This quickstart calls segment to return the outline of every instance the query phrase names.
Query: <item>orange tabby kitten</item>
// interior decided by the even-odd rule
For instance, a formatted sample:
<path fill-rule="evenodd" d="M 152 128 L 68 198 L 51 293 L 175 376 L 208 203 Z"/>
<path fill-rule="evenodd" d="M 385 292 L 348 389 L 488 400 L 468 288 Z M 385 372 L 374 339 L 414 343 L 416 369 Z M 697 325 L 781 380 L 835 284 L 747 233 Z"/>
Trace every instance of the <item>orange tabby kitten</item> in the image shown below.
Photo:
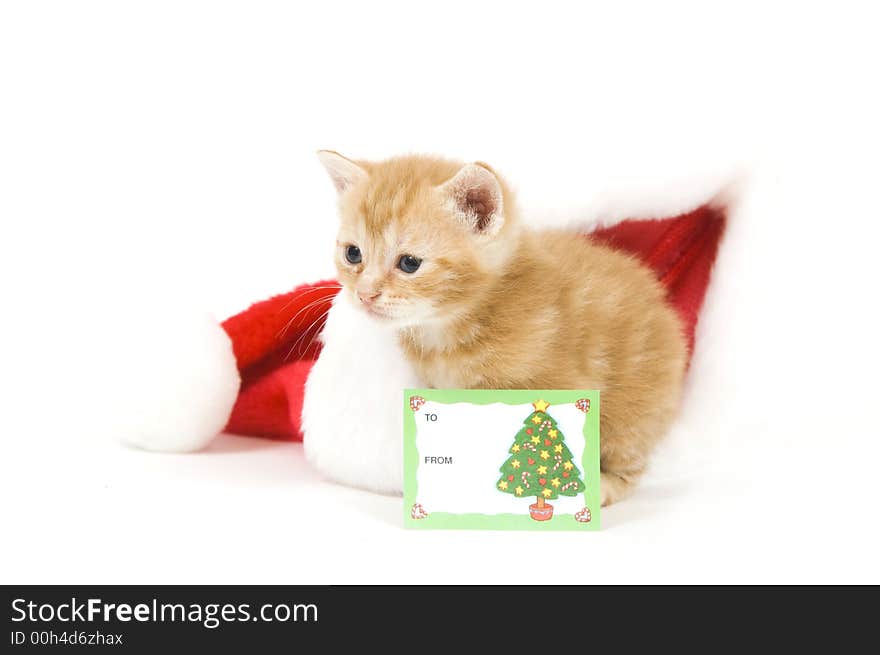
<path fill-rule="evenodd" d="M 665 302 L 664 290 L 651 272 L 634 259 L 569 232 L 528 230 L 521 225 L 511 190 L 489 166 L 481 163 L 463 164 L 433 157 L 407 156 L 376 163 L 350 160 L 333 151 L 318 153 L 340 193 L 341 222 L 336 249 L 336 262 L 344 294 L 371 316 L 398 331 L 403 350 L 426 386 L 455 388 L 584 388 L 601 390 L 601 488 L 603 505 L 622 498 L 644 471 L 650 451 L 667 430 L 678 404 L 686 362 L 686 344 L 676 312 Z"/>

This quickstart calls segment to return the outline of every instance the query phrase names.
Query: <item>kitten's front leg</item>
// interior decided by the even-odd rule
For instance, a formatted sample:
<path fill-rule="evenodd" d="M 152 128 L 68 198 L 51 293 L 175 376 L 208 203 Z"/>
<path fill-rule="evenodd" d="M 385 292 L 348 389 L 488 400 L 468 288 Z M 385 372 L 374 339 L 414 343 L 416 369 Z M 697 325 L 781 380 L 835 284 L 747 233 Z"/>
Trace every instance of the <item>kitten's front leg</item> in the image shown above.
<path fill-rule="evenodd" d="M 601 505 L 606 506 L 624 499 L 633 491 L 646 469 L 649 458 L 656 444 L 668 430 L 673 410 L 658 403 L 651 404 L 654 411 L 640 412 L 635 419 L 630 415 L 619 416 L 615 412 L 621 408 L 632 407 L 632 402 L 622 402 L 612 393 L 607 393 L 610 401 L 603 405 L 600 423 L 600 461 Z M 606 397 L 601 399 L 605 403 Z"/>
<path fill-rule="evenodd" d="M 634 474 L 624 474 L 608 471 L 602 471 L 600 474 L 601 502 L 602 507 L 607 506 L 624 498 L 633 490 L 641 472 Z"/>
<path fill-rule="evenodd" d="M 607 506 L 624 499 L 634 490 L 646 467 L 647 461 L 654 443 L 665 428 L 663 417 L 651 412 L 640 411 L 630 415 L 626 410 L 633 410 L 632 394 L 621 395 L 618 389 L 608 389 L 602 396 L 602 410 L 600 414 L 600 482 L 601 506 Z"/>

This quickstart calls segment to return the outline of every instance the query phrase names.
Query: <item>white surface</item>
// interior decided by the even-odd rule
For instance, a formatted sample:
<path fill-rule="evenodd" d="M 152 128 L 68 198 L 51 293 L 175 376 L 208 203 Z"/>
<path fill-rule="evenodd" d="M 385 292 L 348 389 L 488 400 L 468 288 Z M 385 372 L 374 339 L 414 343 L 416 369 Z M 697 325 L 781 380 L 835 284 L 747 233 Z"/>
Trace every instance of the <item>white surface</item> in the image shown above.
<path fill-rule="evenodd" d="M 420 458 L 417 469 L 418 495 L 416 500 L 429 512 L 502 514 L 500 513 L 525 514 L 541 488 L 534 479 L 530 481 L 532 490 L 521 497 L 501 492 L 493 486 L 499 478 L 499 469 L 510 455 L 509 449 L 524 421 L 534 409 L 531 405 L 448 403 L 426 401 L 416 416 L 416 445 Z M 584 445 L 583 430 L 585 415 L 571 404 L 554 406 L 551 413 L 563 435 L 582 480 L 589 483 L 582 464 Z M 584 507 L 584 494 L 580 493 L 575 496 L 560 496 L 552 501 L 555 515 L 575 513 Z M 453 458 L 451 464 L 429 464 L 423 459 L 428 456 L 444 456 Z M 424 418 L 429 413 L 438 417 L 436 422 L 428 422 Z M 554 459 L 546 461 L 550 469 L 554 464 Z M 554 475 L 547 475 L 548 480 L 561 474 L 561 470 Z M 520 480 L 515 480 L 510 487 L 520 484 Z"/>
<path fill-rule="evenodd" d="M 446 2 L 442 10 L 395 6 L 180 3 L 4 3 L 0 9 L 0 261 L 6 314 L 0 341 L 2 420 L 0 467 L 0 582 L 142 582 L 513 582 L 522 548 L 576 551 L 581 557 L 560 582 L 878 582 L 876 370 L 877 154 L 876 17 L 839 3 L 825 9 L 711 4 L 588 7 L 580 3 L 523 8 Z M 601 218 L 607 192 L 664 186 L 669 179 L 698 179 L 740 162 L 749 173 L 747 190 L 723 250 L 701 327 L 681 418 L 635 497 L 604 512 L 601 534 L 403 532 L 401 500 L 323 483 L 304 461 L 301 446 L 224 436 L 202 455 L 159 455 L 127 450 L 110 440 L 120 409 L 108 400 L 127 381 L 117 365 L 129 350 L 157 347 L 127 324 L 182 304 L 223 317 L 258 299 L 332 274 L 335 192 L 313 154 L 320 147 L 371 158 L 414 149 L 488 161 L 520 188 L 525 204 L 553 214 L 580 205 Z M 369 384 L 376 371 L 350 371 Z"/>

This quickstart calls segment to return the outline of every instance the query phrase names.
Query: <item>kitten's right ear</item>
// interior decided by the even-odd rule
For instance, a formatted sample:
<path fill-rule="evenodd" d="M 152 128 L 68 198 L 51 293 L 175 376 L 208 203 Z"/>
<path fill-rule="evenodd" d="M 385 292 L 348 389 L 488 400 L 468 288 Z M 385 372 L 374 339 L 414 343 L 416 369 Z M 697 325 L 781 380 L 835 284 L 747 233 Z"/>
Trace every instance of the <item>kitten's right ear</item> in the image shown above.
<path fill-rule="evenodd" d="M 494 172 L 485 164 L 477 162 L 464 165 L 453 178 L 442 184 L 439 188 L 451 201 L 455 214 L 477 234 L 492 236 L 498 233 L 504 223 L 502 188 Z"/>
<path fill-rule="evenodd" d="M 324 166 L 331 178 L 338 192 L 342 193 L 356 183 L 367 178 L 369 173 L 359 164 L 345 157 L 334 151 L 326 150 L 321 150 L 317 152 L 318 158 Z"/>

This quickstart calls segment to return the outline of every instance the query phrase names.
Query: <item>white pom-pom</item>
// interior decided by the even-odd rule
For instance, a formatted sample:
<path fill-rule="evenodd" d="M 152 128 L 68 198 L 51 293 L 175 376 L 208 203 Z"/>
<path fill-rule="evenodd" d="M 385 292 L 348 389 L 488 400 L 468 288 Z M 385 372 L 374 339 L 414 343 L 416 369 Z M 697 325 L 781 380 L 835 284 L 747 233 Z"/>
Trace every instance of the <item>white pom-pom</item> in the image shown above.
<path fill-rule="evenodd" d="M 309 462 L 327 478 L 345 484 L 387 494 L 401 494 L 403 489 L 402 390 L 419 386 L 414 372 L 404 356 L 395 331 L 371 318 L 364 312 L 355 308 L 343 292 L 335 298 L 322 334 L 325 345 L 306 382 L 302 418 L 304 437 L 304 452 Z M 358 375 L 351 375 L 351 362 L 357 362 Z"/>
<path fill-rule="evenodd" d="M 125 331 L 126 341 L 117 354 L 111 402 L 115 437 L 126 444 L 147 450 L 167 452 L 187 452 L 203 448 L 226 426 L 238 393 L 240 380 L 230 338 L 218 323 L 206 314 L 193 314 L 191 309 L 162 314 L 161 320 L 140 319 L 136 328 L 129 324 Z"/>

